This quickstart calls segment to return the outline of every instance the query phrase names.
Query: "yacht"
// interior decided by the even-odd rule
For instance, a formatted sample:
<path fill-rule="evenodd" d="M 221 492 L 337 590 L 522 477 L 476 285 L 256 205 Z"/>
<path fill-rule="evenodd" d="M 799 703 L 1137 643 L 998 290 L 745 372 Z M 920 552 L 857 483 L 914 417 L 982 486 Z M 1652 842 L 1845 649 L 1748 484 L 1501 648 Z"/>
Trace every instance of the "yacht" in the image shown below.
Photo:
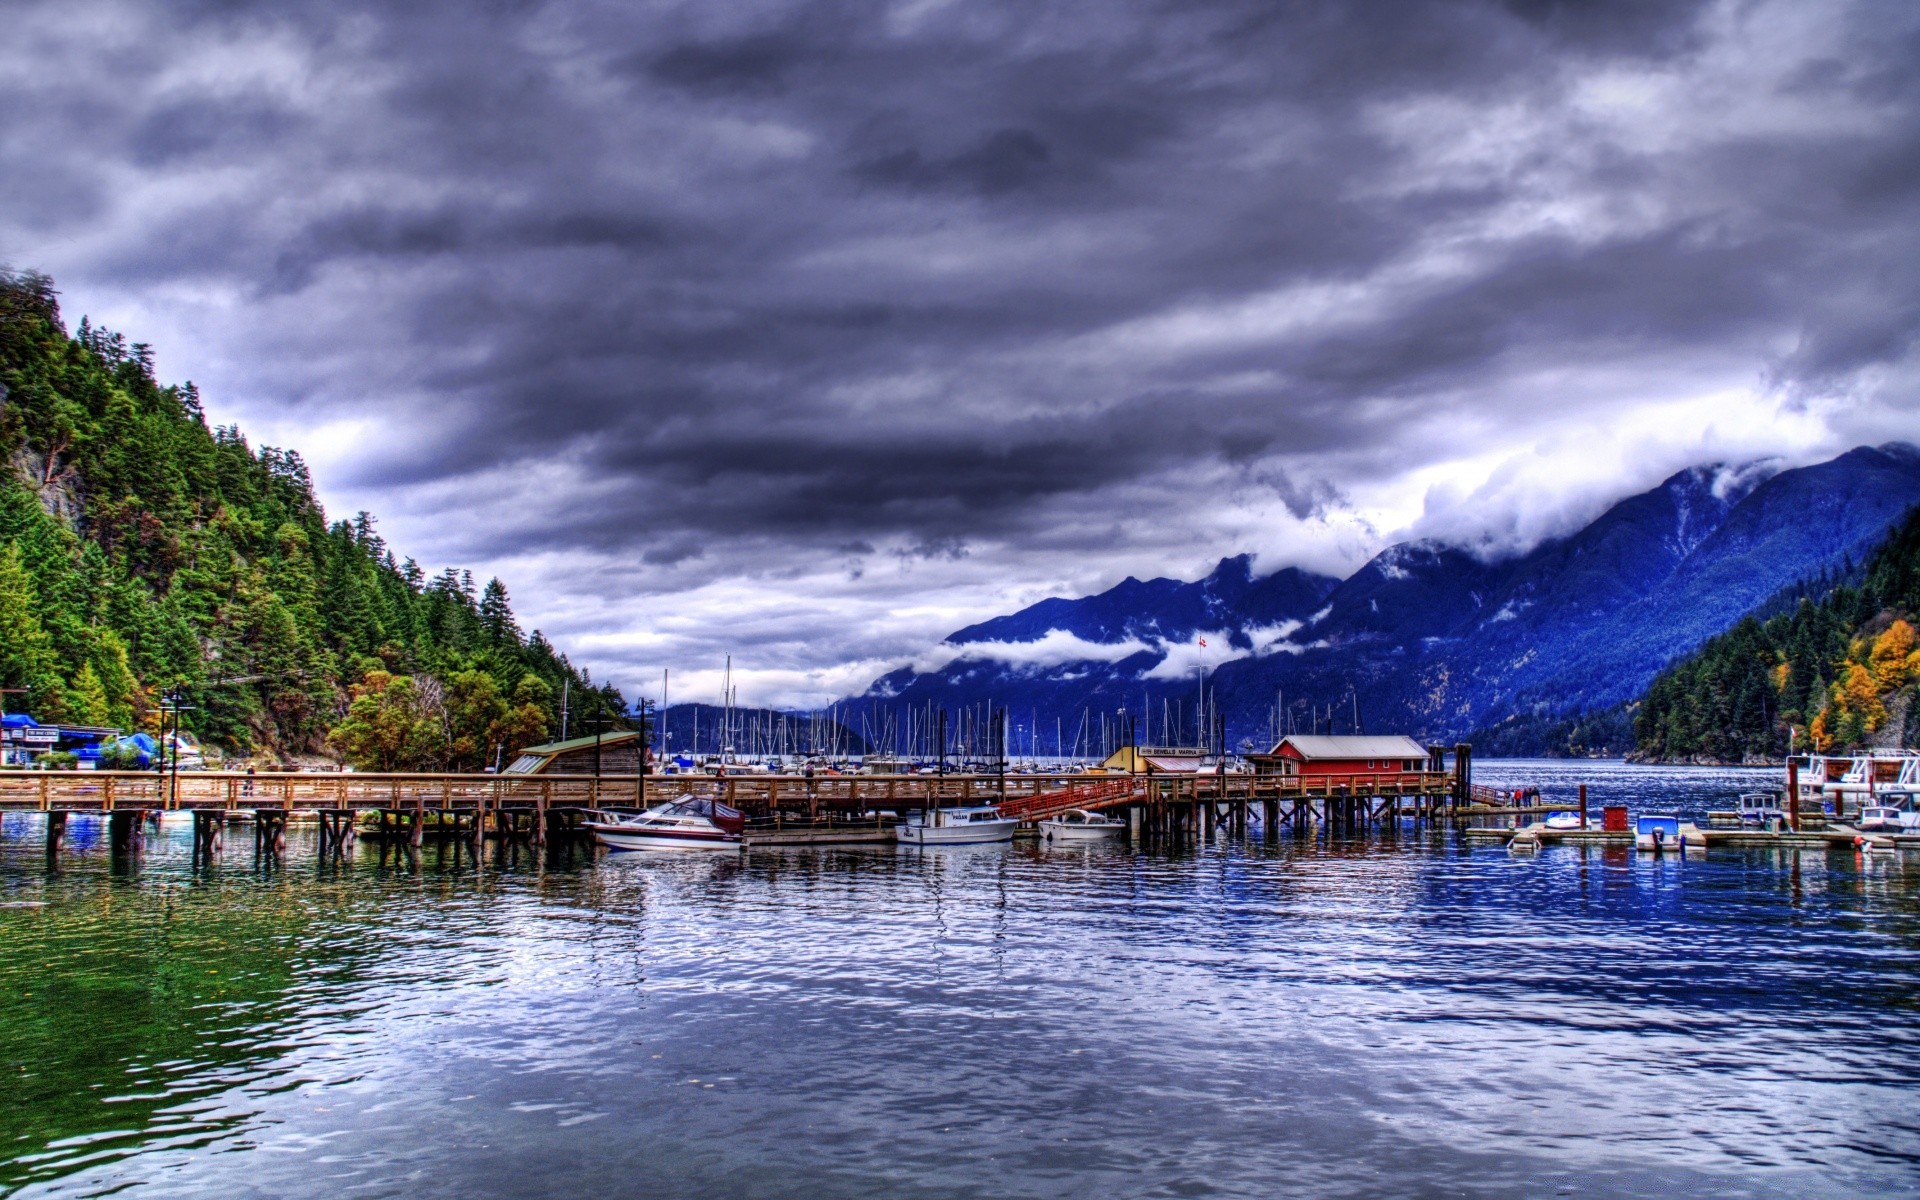
<path fill-rule="evenodd" d="M 944 845 L 1010 842 L 1019 822 L 1013 818 L 1003 817 L 996 806 L 970 806 L 933 809 L 929 812 L 910 814 L 907 820 L 896 826 L 896 838 L 901 844 L 920 845 Z"/>
<path fill-rule="evenodd" d="M 596 819 L 582 823 L 598 842 L 616 850 L 738 850 L 743 846 L 744 814 L 712 797 L 694 796 L 673 800 L 636 815 L 596 814 Z"/>
<path fill-rule="evenodd" d="M 1092 842 L 1120 836 L 1128 829 L 1126 823 L 1097 812 L 1075 809 L 1040 822 L 1039 827 L 1042 838 L 1051 844 L 1066 844 Z"/>

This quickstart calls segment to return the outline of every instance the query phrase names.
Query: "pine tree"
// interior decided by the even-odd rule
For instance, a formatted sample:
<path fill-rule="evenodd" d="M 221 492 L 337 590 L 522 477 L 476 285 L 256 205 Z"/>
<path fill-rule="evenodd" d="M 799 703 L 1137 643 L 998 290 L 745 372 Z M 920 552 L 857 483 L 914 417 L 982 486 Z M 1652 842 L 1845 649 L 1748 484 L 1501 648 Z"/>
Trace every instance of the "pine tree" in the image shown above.
<path fill-rule="evenodd" d="M 515 620 L 504 584 L 496 577 L 487 582 L 481 598 L 479 608 L 480 623 L 490 643 L 495 646 L 518 646 L 522 640 L 522 634 Z"/>
<path fill-rule="evenodd" d="M 27 689 L 28 708 L 46 703 L 58 687 L 52 644 L 38 616 L 38 598 L 34 583 L 25 568 L 18 545 L 0 546 L 0 686 Z"/>
<path fill-rule="evenodd" d="M 99 727 L 106 725 L 111 716 L 108 698 L 97 673 L 90 662 L 82 665 L 68 689 L 66 707 L 69 719 L 83 725 Z"/>

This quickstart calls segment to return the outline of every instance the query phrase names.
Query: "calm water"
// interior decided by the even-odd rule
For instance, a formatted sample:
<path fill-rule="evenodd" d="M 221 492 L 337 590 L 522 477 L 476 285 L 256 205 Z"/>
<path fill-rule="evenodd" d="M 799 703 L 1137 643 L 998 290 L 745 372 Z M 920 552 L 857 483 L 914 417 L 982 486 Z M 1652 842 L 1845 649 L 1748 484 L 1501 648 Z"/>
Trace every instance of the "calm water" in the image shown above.
<path fill-rule="evenodd" d="M 1560 848 L 1526 860 L 1425 835 L 1381 843 L 1227 844 L 1175 855 L 995 848 L 758 852 L 743 858 L 642 855 L 554 866 L 387 865 L 369 845 L 345 868 L 320 868 L 298 829 L 283 868 L 256 870 L 243 830 L 211 872 L 190 869 L 188 826 L 172 824 L 133 875 L 115 873 L 81 821 L 59 875 L 46 874 L 35 818 L 7 817 L 0 874 L 0 1190 L 32 1195 L 399 1196 L 1211 1196 L 1868 1195 L 1920 1186 L 1920 859 L 1861 863 L 1853 854 L 1733 853 L 1683 861 Z M 1667 807 L 1700 808 L 1756 784 L 1753 773 L 1484 763 L 1479 775 Z"/>

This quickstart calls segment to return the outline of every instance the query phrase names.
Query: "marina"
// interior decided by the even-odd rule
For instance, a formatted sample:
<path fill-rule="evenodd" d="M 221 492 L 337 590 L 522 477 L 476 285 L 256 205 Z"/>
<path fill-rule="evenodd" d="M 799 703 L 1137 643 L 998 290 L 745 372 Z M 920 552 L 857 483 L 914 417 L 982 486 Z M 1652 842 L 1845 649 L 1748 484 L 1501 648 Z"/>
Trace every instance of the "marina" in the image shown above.
<path fill-rule="evenodd" d="M 1144 844 L 1210 841 L 1218 837 L 1300 838 L 1326 832 L 1392 837 L 1430 827 L 1455 829 L 1466 842 L 1530 848 L 1560 842 L 1655 849 L 1854 846 L 1886 849 L 1920 848 L 1920 810 L 1911 791 L 1920 755 L 1905 751 L 1842 759 L 1791 759 L 1772 790 L 1749 790 L 1689 819 L 1614 806 L 1594 810 L 1584 783 L 1557 800 L 1534 785 L 1500 786 L 1474 780 L 1471 747 L 1465 745 L 1358 773 L 1153 770 L 1172 758 L 1141 753 L 1138 773 L 775 774 L 763 772 L 713 775 L 138 772 L 0 772 L 0 812 L 45 814 L 39 833 L 49 857 L 57 859 L 74 813 L 103 817 L 115 853 L 137 854 L 153 824 L 168 812 L 188 815 L 197 856 L 211 856 L 223 846 L 229 826 L 246 825 L 258 854 L 280 854 L 290 822 L 314 822 L 321 855 L 345 855 L 362 838 L 417 851 L 429 840 L 538 847 L 585 838 L 618 849 L 885 844 L 964 844 L 1030 835 L 1064 843 L 1120 836 Z M 709 819 L 727 813 L 722 830 Z"/>
<path fill-rule="evenodd" d="M 1850 1197 L 1901 1190 L 1920 1172 L 1920 1036 L 1888 1013 L 1920 983 L 1920 855 L 1867 855 L 1833 840 L 1655 855 L 1574 831 L 1521 860 L 1448 821 L 1241 838 L 1226 821 L 1206 840 L 1053 846 L 1040 839 L 926 850 L 877 845 L 766 847 L 733 854 L 592 854 L 578 838 L 538 854 L 500 840 L 482 861 L 449 837 L 424 852 L 321 856 L 319 822 L 292 822 L 283 855 L 260 858 L 242 838 L 197 859 L 188 810 L 165 815 L 136 858 L 113 854 L 101 814 L 75 814 L 60 862 L 45 861 L 36 812 L 0 814 L 0 986 L 17 999 L 0 1013 L 14 1139 L 0 1155 L 0 1187 L 28 1195 L 92 1194 L 128 1186 L 239 1197 L 299 1191 L 321 1174 L 334 1189 L 398 1187 L 395 1171 L 426 1171 L 437 1194 L 498 1191 L 501 1178 L 532 1194 L 647 1191 L 702 1196 L 1225 1194 L 1415 1195 L 1436 1169 L 1472 1193 Z M 1770 772 L 1483 761 L 1476 779 L 1649 809 L 1699 823 Z M 725 1137 L 726 1158 L 690 1149 Z"/>

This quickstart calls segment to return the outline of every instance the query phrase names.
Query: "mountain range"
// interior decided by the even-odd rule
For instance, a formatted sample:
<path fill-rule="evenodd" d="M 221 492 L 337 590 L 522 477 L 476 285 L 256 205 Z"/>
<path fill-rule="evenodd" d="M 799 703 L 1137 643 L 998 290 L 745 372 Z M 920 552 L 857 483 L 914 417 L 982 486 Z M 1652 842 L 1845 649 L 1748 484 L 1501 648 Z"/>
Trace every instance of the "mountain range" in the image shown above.
<path fill-rule="evenodd" d="M 1708 465 L 1683 470 L 1646 492 L 1619 501 L 1584 528 L 1518 554 L 1492 560 L 1460 547 L 1424 540 L 1391 545 L 1343 581 L 1290 567 L 1259 577 L 1247 555 L 1224 559 L 1200 581 L 1128 579 L 1096 596 L 1051 599 L 956 631 L 917 664 L 893 670 L 848 704 L 849 713 L 886 711 L 992 705 L 1010 708 L 1019 724 L 1073 738 L 1083 722 L 1125 707 L 1150 723 L 1136 732 L 1151 741 L 1193 741 L 1198 735 L 1202 667 L 1208 704 L 1223 718 L 1229 744 L 1266 741 L 1276 729 L 1363 727 L 1447 742 L 1504 721 L 1567 717 L 1619 705 L 1641 695 L 1656 673 L 1785 588 L 1857 565 L 1920 498 L 1920 449 L 1896 443 L 1852 450 L 1824 463 L 1784 470 L 1765 463 Z"/>

